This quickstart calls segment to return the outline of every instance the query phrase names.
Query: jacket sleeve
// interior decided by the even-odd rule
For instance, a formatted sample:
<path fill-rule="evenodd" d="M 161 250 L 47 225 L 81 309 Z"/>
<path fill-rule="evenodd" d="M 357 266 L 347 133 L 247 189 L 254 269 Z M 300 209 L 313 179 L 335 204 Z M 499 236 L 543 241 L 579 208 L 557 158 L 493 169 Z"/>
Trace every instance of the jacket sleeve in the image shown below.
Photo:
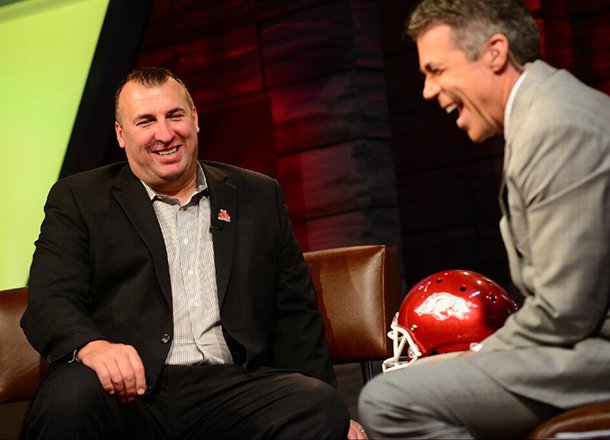
<path fill-rule="evenodd" d="M 44 208 L 45 214 L 32 262 L 30 273 L 28 306 L 21 320 L 21 325 L 30 343 L 50 364 L 71 355 L 75 349 L 94 339 L 104 338 L 90 319 L 88 309 L 90 300 L 89 295 L 90 278 L 88 233 L 86 225 L 81 216 L 73 193 L 65 182 L 59 181 L 51 189 Z"/>
<path fill-rule="evenodd" d="M 273 341 L 273 367 L 282 368 L 299 369 L 336 387 L 336 381 L 324 335 L 323 319 L 316 305 L 316 294 L 307 265 L 293 231 L 289 220 L 288 213 L 280 186 L 276 183 L 276 194 L 279 211 L 281 227 L 280 262 L 279 266 L 276 323 Z"/>

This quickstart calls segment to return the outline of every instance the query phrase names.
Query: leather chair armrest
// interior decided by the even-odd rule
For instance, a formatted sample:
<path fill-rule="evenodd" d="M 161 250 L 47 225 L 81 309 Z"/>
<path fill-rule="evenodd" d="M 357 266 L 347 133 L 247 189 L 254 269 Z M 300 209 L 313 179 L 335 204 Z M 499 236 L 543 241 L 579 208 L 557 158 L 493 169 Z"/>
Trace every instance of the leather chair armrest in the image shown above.
<path fill-rule="evenodd" d="M 20 320 L 27 304 L 27 288 L 19 288 L 0 292 L 0 404 L 28 400 L 33 396 L 42 378 L 47 370 L 47 363 L 30 345 L 20 327 Z"/>
<path fill-rule="evenodd" d="M 555 438 L 557 433 L 578 433 L 591 432 L 591 439 L 610 438 L 610 402 L 602 402 L 568 410 L 546 421 L 537 427 L 528 437 L 528 439 L 542 439 Z M 592 431 L 606 431 L 605 435 L 595 435 Z"/>

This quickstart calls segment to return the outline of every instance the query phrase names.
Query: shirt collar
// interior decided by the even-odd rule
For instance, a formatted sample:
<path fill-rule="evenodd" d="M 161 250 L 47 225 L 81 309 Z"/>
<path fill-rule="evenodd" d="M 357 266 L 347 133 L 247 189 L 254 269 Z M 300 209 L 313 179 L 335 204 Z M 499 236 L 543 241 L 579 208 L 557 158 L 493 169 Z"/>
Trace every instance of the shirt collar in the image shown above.
<path fill-rule="evenodd" d="M 520 87 L 527 74 L 527 70 L 528 64 L 517 80 L 513 87 L 509 96 L 505 110 L 504 117 L 504 136 L 506 140 L 506 134 L 508 131 L 510 116 L 515 98 L 518 90 Z"/>
<path fill-rule="evenodd" d="M 196 187 L 190 199 L 194 196 L 203 192 L 207 193 L 207 182 L 201 164 L 197 161 L 197 176 Z M 156 193 L 153 189 L 144 182 L 140 180 L 146 191 L 150 200 L 153 201 L 156 199 L 174 199 L 170 197 L 162 194 Z"/>

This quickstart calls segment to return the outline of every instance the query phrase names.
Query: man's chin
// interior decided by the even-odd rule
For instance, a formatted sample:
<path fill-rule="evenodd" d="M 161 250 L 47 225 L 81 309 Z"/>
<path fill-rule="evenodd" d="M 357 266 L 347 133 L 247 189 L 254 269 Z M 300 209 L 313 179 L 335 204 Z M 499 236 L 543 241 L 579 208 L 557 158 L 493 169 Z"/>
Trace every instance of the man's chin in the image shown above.
<path fill-rule="evenodd" d="M 188 173 L 185 171 L 178 171 L 174 172 L 164 172 L 166 173 L 157 172 L 151 179 L 152 184 L 148 184 L 153 188 L 163 189 L 166 188 L 171 188 L 178 184 L 181 182 L 188 180 L 192 177 L 192 173 Z"/>
<path fill-rule="evenodd" d="M 482 132 L 473 130 L 469 130 L 468 129 L 467 134 L 470 140 L 475 143 L 481 143 L 495 136 L 498 133 L 492 132 Z"/>
<path fill-rule="evenodd" d="M 470 136 L 469 134 L 469 138 L 472 142 L 477 143 L 481 143 L 483 142 L 488 138 L 484 138 L 475 136 Z"/>

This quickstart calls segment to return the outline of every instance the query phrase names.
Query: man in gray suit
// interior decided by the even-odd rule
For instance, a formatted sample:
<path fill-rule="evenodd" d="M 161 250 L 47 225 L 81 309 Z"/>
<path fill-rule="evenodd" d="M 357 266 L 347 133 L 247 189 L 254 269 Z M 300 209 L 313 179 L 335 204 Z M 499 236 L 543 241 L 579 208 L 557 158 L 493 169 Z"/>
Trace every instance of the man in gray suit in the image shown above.
<path fill-rule="evenodd" d="M 503 133 L 506 143 L 501 198 L 503 215 L 500 226 L 509 258 L 512 280 L 526 298 L 520 310 L 509 317 L 504 326 L 473 350 L 457 356 L 436 356 L 437 362 L 423 362 L 376 378 L 364 388 L 360 398 L 360 414 L 370 437 L 465 438 L 521 438 L 540 422 L 564 409 L 610 399 L 610 127 L 610 97 L 584 85 L 566 71 L 555 69 L 539 59 L 539 37 L 537 27 L 522 0 L 424 0 L 410 18 L 407 31 L 417 44 L 421 70 L 426 76 L 423 97 L 437 101 L 446 112 L 458 111 L 457 124 L 475 143 Z"/>

